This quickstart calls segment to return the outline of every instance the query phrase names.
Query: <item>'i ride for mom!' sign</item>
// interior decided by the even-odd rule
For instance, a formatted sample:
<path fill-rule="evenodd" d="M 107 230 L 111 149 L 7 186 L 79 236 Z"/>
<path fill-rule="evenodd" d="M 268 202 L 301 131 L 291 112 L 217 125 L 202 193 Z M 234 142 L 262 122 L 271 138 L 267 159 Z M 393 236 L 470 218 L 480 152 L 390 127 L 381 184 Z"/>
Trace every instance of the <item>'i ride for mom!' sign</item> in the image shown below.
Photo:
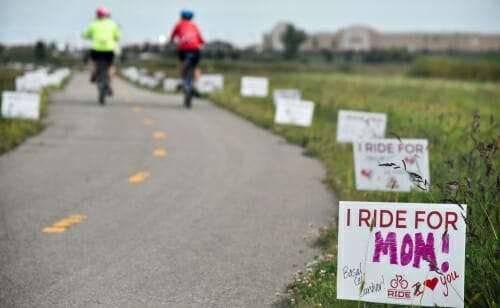
<path fill-rule="evenodd" d="M 417 188 L 424 191 L 428 189 L 430 180 L 429 163 L 428 143 L 426 139 L 366 139 L 353 142 L 354 163 L 356 187 L 359 190 L 392 191 L 408 192 L 412 189 Z"/>
<path fill-rule="evenodd" d="M 348 202 L 340 201 L 339 206 L 339 223 L 337 277 L 337 299 L 343 299 L 417 306 L 464 307 L 465 229 L 466 205 L 448 204 L 385 203 L 369 202 Z"/>

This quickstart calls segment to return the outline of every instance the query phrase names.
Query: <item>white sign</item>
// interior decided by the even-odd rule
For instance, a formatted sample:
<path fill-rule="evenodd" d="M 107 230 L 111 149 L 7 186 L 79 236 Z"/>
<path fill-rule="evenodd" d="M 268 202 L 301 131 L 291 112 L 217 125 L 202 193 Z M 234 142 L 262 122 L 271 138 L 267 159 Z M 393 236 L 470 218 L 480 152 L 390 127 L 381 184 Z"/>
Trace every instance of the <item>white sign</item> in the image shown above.
<path fill-rule="evenodd" d="M 2 107 L 1 105 L 2 116 L 6 118 L 25 118 L 29 119 L 38 120 L 40 115 L 40 96 L 36 94 L 20 92 L 16 92 L 4 91 L 2 94 Z"/>
<path fill-rule="evenodd" d="M 207 93 L 215 91 L 222 90 L 224 85 L 224 78 L 222 74 L 206 74 L 201 76 L 197 83 L 198 91 L 202 93 Z"/>
<path fill-rule="evenodd" d="M 275 89 L 273 92 L 273 104 L 276 105 L 278 100 L 283 98 L 290 99 L 301 100 L 301 91 L 298 89 Z"/>
<path fill-rule="evenodd" d="M 448 204 L 385 203 L 371 202 L 348 202 L 340 201 L 339 206 L 339 220 L 337 274 L 337 299 L 343 299 L 416 306 L 464 307 L 465 234 L 466 226 L 464 219 L 466 215 L 466 205 Z"/>
<path fill-rule="evenodd" d="M 177 90 L 177 87 L 182 83 L 181 79 L 177 78 L 165 78 L 163 82 L 163 86 L 165 91 L 173 91 Z"/>
<path fill-rule="evenodd" d="M 352 142 L 360 139 L 379 138 L 384 138 L 385 134 L 387 118 L 386 114 L 382 113 L 362 112 L 356 111 L 340 110 L 338 113 L 337 136 L 337 142 Z"/>
<path fill-rule="evenodd" d="M 243 96 L 266 97 L 268 94 L 269 81 L 268 78 L 262 77 L 255 77 L 245 76 L 241 78 L 241 95 Z"/>
<path fill-rule="evenodd" d="M 292 99 L 278 99 L 275 114 L 275 123 L 282 124 L 289 124 L 306 127 L 310 126 L 312 122 L 314 111 L 314 103 L 309 101 L 303 101 Z"/>
<path fill-rule="evenodd" d="M 356 187 L 359 190 L 393 191 L 408 192 L 416 188 L 422 190 L 427 190 L 430 184 L 428 143 L 426 139 L 372 139 L 368 140 L 360 140 L 353 143 L 354 164 Z"/>

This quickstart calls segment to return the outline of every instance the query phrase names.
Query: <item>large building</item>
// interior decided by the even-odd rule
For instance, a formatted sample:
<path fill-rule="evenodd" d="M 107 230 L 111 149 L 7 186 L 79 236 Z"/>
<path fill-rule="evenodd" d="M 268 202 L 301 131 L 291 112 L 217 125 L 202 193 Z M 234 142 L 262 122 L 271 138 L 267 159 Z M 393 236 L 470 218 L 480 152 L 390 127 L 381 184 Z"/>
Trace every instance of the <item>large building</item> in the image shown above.
<path fill-rule="evenodd" d="M 308 34 L 306 39 L 300 46 L 300 51 L 308 51 L 315 52 L 323 50 L 334 51 L 368 51 L 378 49 L 405 49 L 411 52 L 427 51 L 432 52 L 457 51 L 466 52 L 477 52 L 500 51 L 500 34 L 462 33 L 387 33 L 382 33 L 365 26 L 354 25 L 340 30 L 336 32 L 325 32 Z M 263 46 L 262 50 L 267 50 L 282 51 L 284 48 L 281 37 L 289 23 L 280 23 L 268 33 L 264 34 Z"/>

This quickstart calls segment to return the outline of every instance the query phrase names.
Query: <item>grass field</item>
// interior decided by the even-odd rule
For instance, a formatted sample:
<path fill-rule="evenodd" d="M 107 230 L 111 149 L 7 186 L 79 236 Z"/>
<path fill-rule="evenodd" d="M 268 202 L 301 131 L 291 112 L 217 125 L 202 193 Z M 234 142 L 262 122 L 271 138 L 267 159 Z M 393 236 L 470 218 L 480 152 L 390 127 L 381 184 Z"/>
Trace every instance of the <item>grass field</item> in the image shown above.
<path fill-rule="evenodd" d="M 499 302 L 500 286 L 498 261 L 500 252 L 498 244 L 500 187 L 498 148 L 500 139 L 500 128 L 495 118 L 500 109 L 500 85 L 492 83 L 464 82 L 433 79 L 420 79 L 397 76 L 369 76 L 317 73 L 272 73 L 264 75 L 270 78 L 271 88 L 300 88 L 304 99 L 314 101 L 316 105 L 313 125 L 309 128 L 300 128 L 273 124 L 274 111 L 271 98 L 242 98 L 239 94 L 240 74 L 225 74 L 225 91 L 209 95 L 212 100 L 261 126 L 284 136 L 291 142 L 299 144 L 305 148 L 304 154 L 318 157 L 327 169 L 326 184 L 333 188 L 339 200 L 372 201 L 391 201 L 437 203 L 443 201 L 469 204 L 468 217 L 466 277 L 466 307 L 494 307 Z M 353 175 L 353 153 L 350 145 L 336 143 L 337 112 L 341 109 L 369 111 L 388 113 L 387 135 L 394 135 L 403 138 L 426 138 L 429 142 L 432 187 L 429 194 L 416 191 L 408 193 L 366 192 L 356 191 Z M 326 261 L 322 261 L 312 272 L 299 275 L 289 287 L 288 294 L 276 306 L 322 307 L 358 307 L 359 303 L 336 301 L 336 226 L 332 225 L 328 231 L 322 230 L 322 237 L 319 241 L 325 248 Z M 459 190 L 448 191 L 446 183 L 459 183 Z M 370 304 L 370 308 L 384 305 Z"/>

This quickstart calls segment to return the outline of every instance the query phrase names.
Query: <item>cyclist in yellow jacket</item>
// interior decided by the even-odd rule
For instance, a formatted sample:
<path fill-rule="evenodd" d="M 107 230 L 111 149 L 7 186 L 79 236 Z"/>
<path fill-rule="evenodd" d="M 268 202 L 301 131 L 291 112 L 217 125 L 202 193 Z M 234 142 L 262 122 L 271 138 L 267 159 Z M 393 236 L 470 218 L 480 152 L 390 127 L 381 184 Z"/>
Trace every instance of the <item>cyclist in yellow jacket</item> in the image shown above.
<path fill-rule="evenodd" d="M 108 10 L 104 8 L 98 8 L 96 11 L 96 19 L 92 22 L 83 35 L 84 38 L 92 40 L 92 48 L 90 53 L 90 57 L 92 61 L 91 74 L 91 82 L 95 82 L 95 61 L 101 60 L 109 63 L 108 74 L 109 84 L 111 84 L 113 73 L 113 63 L 115 51 L 118 46 L 118 42 L 121 37 L 121 33 L 118 24 L 110 19 L 110 14 Z M 112 95 L 112 90 L 110 86 L 109 90 Z"/>

